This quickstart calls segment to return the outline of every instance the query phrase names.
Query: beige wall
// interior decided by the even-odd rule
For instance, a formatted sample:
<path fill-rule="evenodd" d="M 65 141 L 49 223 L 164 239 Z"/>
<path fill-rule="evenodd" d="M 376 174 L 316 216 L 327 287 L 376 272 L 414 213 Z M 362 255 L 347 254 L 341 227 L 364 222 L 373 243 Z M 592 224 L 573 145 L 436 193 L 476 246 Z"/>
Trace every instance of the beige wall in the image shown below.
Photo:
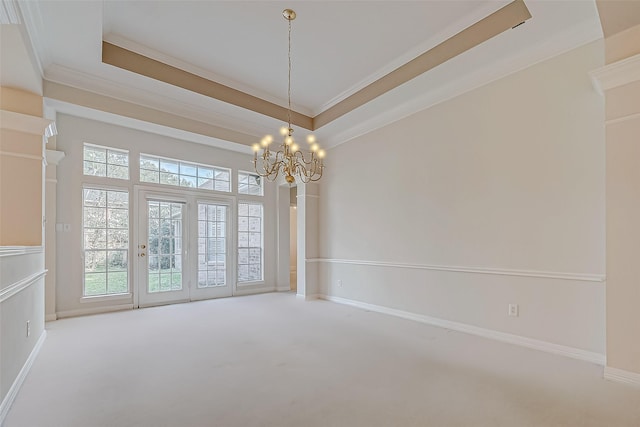
<path fill-rule="evenodd" d="M 37 246 L 42 244 L 42 217 L 43 141 L 42 137 L 44 129 L 31 125 L 31 118 L 42 119 L 42 97 L 16 89 L 4 87 L 0 89 L 0 106 L 3 112 L 3 119 L 0 125 L 0 246 Z"/>
<path fill-rule="evenodd" d="M 320 258 L 320 293 L 559 344 L 603 355 L 605 351 L 605 307 L 603 278 L 605 270 L 604 102 L 591 85 L 588 72 L 603 65 L 603 42 L 595 42 L 534 66 L 358 138 L 330 151 L 331 172 L 321 181 L 320 208 Z M 516 318 L 506 316 L 508 303 L 520 304 L 520 316 Z M 546 272 L 566 273 L 570 279 L 541 277 Z M 522 275 L 508 275 L 511 270 L 524 271 Z M 489 270 L 489 273 L 456 270 Z"/>
<path fill-rule="evenodd" d="M 635 74 L 623 80 L 624 84 L 613 87 L 606 91 L 606 150 L 607 166 L 606 170 L 607 200 L 607 367 L 640 374 L 640 311 L 638 307 L 640 300 L 640 264 L 638 260 L 640 252 L 640 168 L 637 163 L 640 158 L 640 146 L 638 136 L 640 132 L 640 75 L 637 64 Z M 609 64 L 604 70 L 617 69 L 617 61 L 631 60 L 640 63 L 640 25 L 613 35 L 606 40 L 607 60 Z"/>

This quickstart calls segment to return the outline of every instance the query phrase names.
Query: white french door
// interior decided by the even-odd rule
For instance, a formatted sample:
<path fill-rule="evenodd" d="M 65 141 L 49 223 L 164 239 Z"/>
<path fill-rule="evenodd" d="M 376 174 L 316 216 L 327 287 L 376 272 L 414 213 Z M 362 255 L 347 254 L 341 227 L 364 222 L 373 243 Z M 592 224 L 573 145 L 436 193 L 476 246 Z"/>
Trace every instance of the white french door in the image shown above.
<path fill-rule="evenodd" d="M 202 198 L 191 195 L 178 195 L 172 192 L 161 192 L 139 189 L 137 195 L 137 237 L 137 305 L 141 307 L 228 296 L 233 294 L 233 271 L 231 267 L 231 223 L 230 219 L 231 209 L 230 201 L 211 198 Z"/>
<path fill-rule="evenodd" d="M 233 294 L 231 260 L 230 205 L 210 200 L 198 200 L 196 204 L 197 208 L 197 233 L 196 242 L 197 254 L 192 265 L 195 276 L 191 300 L 230 296 Z"/>

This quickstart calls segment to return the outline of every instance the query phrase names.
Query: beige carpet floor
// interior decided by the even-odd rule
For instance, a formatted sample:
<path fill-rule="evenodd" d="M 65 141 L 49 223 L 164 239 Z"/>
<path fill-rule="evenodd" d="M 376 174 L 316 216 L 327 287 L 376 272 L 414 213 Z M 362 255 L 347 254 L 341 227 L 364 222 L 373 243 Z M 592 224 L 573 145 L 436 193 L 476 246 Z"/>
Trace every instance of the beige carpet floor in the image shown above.
<path fill-rule="evenodd" d="M 581 426 L 640 426 L 640 389 L 603 380 L 601 366 L 324 301 L 305 302 L 290 294 L 265 294 L 256 296 L 222 299 L 61 320 L 47 324 L 48 337 L 6 420 L 5 427 L 192 426 L 475 426 Z"/>

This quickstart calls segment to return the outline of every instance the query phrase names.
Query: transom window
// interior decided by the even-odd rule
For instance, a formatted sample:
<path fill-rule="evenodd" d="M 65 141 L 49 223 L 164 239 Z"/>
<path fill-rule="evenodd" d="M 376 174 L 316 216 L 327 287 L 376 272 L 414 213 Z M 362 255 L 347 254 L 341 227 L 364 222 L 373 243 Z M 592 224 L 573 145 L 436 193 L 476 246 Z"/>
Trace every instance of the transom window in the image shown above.
<path fill-rule="evenodd" d="M 238 171 L 238 193 L 243 194 L 261 196 L 263 195 L 263 179 L 259 175 L 242 171 Z"/>
<path fill-rule="evenodd" d="M 126 150 L 122 150 L 99 146 L 85 143 L 83 149 L 84 171 L 84 175 L 121 179 L 129 180 L 129 152 Z"/>
<path fill-rule="evenodd" d="M 95 188 L 85 188 L 83 192 L 83 241 L 84 263 L 84 277 L 83 296 L 92 296 L 116 294 L 128 292 L 129 213 L 129 195 L 127 191 L 118 191 Z"/>
<path fill-rule="evenodd" d="M 230 177 L 231 173 L 230 169 L 222 168 L 213 166 L 187 162 L 144 154 L 140 154 L 140 181 L 144 182 L 211 190 L 227 192 L 231 192 L 230 183 Z"/>
<path fill-rule="evenodd" d="M 256 203 L 238 203 L 238 282 L 263 281 L 263 205 Z"/>

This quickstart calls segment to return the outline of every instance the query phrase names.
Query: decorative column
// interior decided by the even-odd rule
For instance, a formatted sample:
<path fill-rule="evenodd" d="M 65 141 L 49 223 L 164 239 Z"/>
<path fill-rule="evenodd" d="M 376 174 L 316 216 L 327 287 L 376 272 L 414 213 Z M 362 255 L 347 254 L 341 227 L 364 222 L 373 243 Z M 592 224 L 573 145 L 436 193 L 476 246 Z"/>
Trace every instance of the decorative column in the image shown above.
<path fill-rule="evenodd" d="M 318 257 L 319 250 L 318 245 L 318 216 L 319 186 L 315 183 L 300 183 L 297 187 L 297 296 L 302 297 L 308 300 L 317 298 L 319 292 L 318 283 L 318 263 L 312 261 Z"/>
<path fill-rule="evenodd" d="M 595 86 L 605 95 L 606 155 L 606 267 L 607 274 L 606 301 L 607 365 L 605 369 L 605 378 L 640 385 L 640 311 L 637 307 L 640 303 L 640 56 L 640 38 L 640 26 L 606 39 L 607 57 L 611 63 L 592 73 Z"/>
<path fill-rule="evenodd" d="M 45 205 L 45 267 L 48 272 L 45 278 L 45 321 L 52 321 L 57 319 L 56 312 L 56 225 L 57 195 L 57 167 L 59 163 L 64 157 L 66 153 L 52 149 L 46 149 L 46 164 L 45 195 L 46 204 Z M 50 146 L 55 149 L 55 138 L 50 139 Z"/>

